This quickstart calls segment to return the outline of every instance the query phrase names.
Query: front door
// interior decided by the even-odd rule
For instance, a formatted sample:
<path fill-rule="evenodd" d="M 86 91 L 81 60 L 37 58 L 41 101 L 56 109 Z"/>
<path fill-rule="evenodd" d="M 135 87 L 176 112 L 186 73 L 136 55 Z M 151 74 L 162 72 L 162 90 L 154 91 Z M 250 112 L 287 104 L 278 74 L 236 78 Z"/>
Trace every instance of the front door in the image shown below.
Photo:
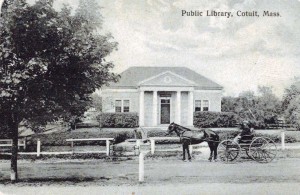
<path fill-rule="evenodd" d="M 170 99 L 168 98 L 163 98 L 165 99 L 161 99 L 161 124 L 170 124 Z"/>

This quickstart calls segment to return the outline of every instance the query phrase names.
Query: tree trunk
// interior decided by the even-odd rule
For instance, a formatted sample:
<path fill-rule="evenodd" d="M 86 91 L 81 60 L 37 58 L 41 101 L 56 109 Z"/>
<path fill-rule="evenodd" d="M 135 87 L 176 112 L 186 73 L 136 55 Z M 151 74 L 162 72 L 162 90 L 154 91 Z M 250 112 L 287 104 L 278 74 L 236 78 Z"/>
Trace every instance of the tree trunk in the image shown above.
<path fill-rule="evenodd" d="M 18 149 L 18 122 L 16 120 L 12 120 L 12 123 L 10 124 L 12 139 L 12 143 L 11 154 L 12 152 L 11 159 L 11 182 L 13 183 L 17 182 L 18 178 L 17 167 Z"/>

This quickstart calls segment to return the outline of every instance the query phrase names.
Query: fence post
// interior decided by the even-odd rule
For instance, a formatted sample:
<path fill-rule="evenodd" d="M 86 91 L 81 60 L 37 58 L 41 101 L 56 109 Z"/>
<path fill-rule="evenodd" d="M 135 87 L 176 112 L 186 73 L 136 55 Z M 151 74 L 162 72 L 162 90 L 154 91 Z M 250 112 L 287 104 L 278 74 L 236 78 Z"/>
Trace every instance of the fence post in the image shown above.
<path fill-rule="evenodd" d="M 41 143 L 39 138 L 37 141 L 37 157 L 40 157 L 41 147 Z"/>
<path fill-rule="evenodd" d="M 139 182 L 144 182 L 144 154 L 142 151 L 139 156 Z"/>
<path fill-rule="evenodd" d="M 281 149 L 284 150 L 285 150 L 285 130 L 282 130 L 281 133 Z"/>
<path fill-rule="evenodd" d="M 108 140 L 106 140 L 106 155 L 109 156 L 110 154 L 110 141 Z"/>
<path fill-rule="evenodd" d="M 153 155 L 155 151 L 155 140 L 154 139 L 150 139 L 150 144 L 151 142 L 150 146 L 151 144 L 151 154 Z"/>
<path fill-rule="evenodd" d="M 24 140 L 24 148 L 23 146 L 24 150 L 25 151 L 26 151 L 27 143 L 27 137 L 25 137 Z"/>
<path fill-rule="evenodd" d="M 74 152 L 74 144 L 72 140 L 71 143 L 72 155 Z"/>
<path fill-rule="evenodd" d="M 136 147 L 138 151 L 137 155 L 138 154 L 140 154 L 141 148 L 141 141 L 142 140 L 138 139 L 136 141 Z"/>

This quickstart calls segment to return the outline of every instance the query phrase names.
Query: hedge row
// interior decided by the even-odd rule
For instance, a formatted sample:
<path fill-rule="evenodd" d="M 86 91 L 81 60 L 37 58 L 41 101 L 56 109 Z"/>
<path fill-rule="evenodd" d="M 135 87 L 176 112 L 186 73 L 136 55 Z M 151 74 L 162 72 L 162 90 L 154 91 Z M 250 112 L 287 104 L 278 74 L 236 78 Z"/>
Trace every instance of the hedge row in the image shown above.
<path fill-rule="evenodd" d="M 227 130 L 217 129 L 219 130 L 214 130 L 219 136 L 221 141 L 224 140 L 228 139 L 232 139 L 236 136 L 242 131 L 238 130 Z M 274 142 L 279 143 L 281 142 L 281 138 L 280 134 L 271 134 L 259 133 L 255 133 L 255 136 L 258 137 L 266 137 L 272 139 Z M 163 130 L 154 129 L 152 130 L 148 130 L 147 134 L 149 138 L 150 137 L 164 137 L 166 132 L 167 131 Z M 286 134 L 285 139 L 286 137 L 286 143 L 292 143 L 300 141 L 299 135 L 298 138 L 292 135 L 290 135 Z M 162 141 L 157 141 L 158 144 L 169 144 L 180 143 L 180 141 L 168 140 L 160 140 Z M 169 135 L 167 136 L 169 137 L 176 137 L 178 136 L 174 133 Z M 194 132 L 198 131 L 200 130 L 197 130 Z"/>
<path fill-rule="evenodd" d="M 222 127 L 235 127 L 238 121 L 238 118 L 236 114 L 231 112 L 215 112 L 207 111 L 205 112 L 195 112 L 194 115 L 194 121 L 193 123 L 195 127 L 202 128 L 207 128 L 211 127 L 215 128 Z"/>
<path fill-rule="evenodd" d="M 131 113 L 102 113 L 98 116 L 99 124 L 100 122 L 100 127 L 115 128 L 131 128 L 138 127 L 139 118 L 137 113 L 133 112 Z"/>
<path fill-rule="evenodd" d="M 150 137 L 163 137 L 167 136 L 165 134 L 166 134 L 166 130 L 152 129 L 147 131 L 147 136 Z M 178 144 L 180 143 L 179 139 L 178 141 L 174 140 L 159 140 L 157 141 L 156 142 L 156 143 L 161 144 Z M 173 133 L 169 135 L 168 136 L 169 137 L 176 137 L 178 136 L 174 133 Z"/>
<path fill-rule="evenodd" d="M 50 134 L 35 134 L 30 137 L 28 137 L 28 141 L 27 144 L 29 145 L 36 146 L 36 145 L 38 138 L 41 142 L 42 146 L 70 146 L 71 144 L 72 143 L 66 141 L 66 139 L 70 139 L 71 138 L 75 139 L 96 138 L 115 138 L 116 143 L 117 142 L 121 142 L 125 140 L 125 139 L 129 139 L 134 138 L 134 133 L 132 129 L 121 129 L 117 131 L 102 130 L 97 128 L 90 128 L 92 129 L 89 133 L 89 129 L 86 130 L 88 131 L 82 132 L 78 132 L 74 131 L 68 132 L 69 131 L 59 132 L 54 132 Z M 102 141 L 85 141 L 83 142 L 77 142 L 74 144 L 79 145 L 105 145 L 106 143 Z"/>
<path fill-rule="evenodd" d="M 90 138 L 94 137 L 101 138 L 101 137 L 106 138 L 110 137 L 115 139 L 115 144 L 125 141 L 126 139 L 130 139 L 135 138 L 135 134 L 134 129 L 121 129 L 117 131 L 116 130 L 112 131 L 108 129 L 105 130 L 95 129 L 90 133 L 88 128 L 86 132 L 56 132 L 49 134 L 35 134 L 28 138 L 28 151 L 36 151 L 36 147 L 37 139 L 41 139 L 42 146 L 70 146 L 70 142 L 66 142 L 66 139 L 73 138 Z M 219 134 L 220 140 L 233 139 L 241 130 L 225 130 L 219 129 L 214 131 Z M 280 133 L 271 134 L 262 132 L 258 133 L 254 133 L 256 137 L 262 136 L 263 137 L 267 137 L 278 143 L 281 141 Z M 165 137 L 166 130 L 152 129 L 147 131 L 148 137 Z M 300 142 L 300 136 L 292 132 L 286 132 L 286 143 Z M 105 145 L 105 142 L 93 141 L 87 142 L 76 142 L 76 145 Z M 179 141 L 169 140 L 157 141 L 158 144 L 167 144 L 180 143 Z M 174 132 L 173 134 L 167 136 L 176 137 L 177 136 Z"/>

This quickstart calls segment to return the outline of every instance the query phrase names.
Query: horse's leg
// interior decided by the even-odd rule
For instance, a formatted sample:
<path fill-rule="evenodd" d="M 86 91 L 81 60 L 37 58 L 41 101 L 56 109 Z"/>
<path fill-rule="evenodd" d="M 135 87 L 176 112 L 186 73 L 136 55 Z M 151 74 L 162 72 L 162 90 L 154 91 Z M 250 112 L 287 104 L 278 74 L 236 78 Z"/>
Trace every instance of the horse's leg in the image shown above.
<path fill-rule="evenodd" d="M 189 149 L 189 144 L 187 142 L 186 147 L 186 148 L 188 156 L 188 160 L 191 161 L 191 157 Z"/>
<path fill-rule="evenodd" d="M 182 144 L 183 150 L 183 162 L 185 159 L 185 142 L 183 140 Z"/>
<path fill-rule="evenodd" d="M 213 153 L 214 149 L 213 151 L 213 146 L 211 142 L 208 142 L 208 143 L 210 150 L 210 156 L 208 160 L 211 161 L 212 161 L 212 157 Z"/>
<path fill-rule="evenodd" d="M 217 158 L 217 153 L 218 143 L 215 143 L 214 146 L 214 159 L 216 162 Z"/>

